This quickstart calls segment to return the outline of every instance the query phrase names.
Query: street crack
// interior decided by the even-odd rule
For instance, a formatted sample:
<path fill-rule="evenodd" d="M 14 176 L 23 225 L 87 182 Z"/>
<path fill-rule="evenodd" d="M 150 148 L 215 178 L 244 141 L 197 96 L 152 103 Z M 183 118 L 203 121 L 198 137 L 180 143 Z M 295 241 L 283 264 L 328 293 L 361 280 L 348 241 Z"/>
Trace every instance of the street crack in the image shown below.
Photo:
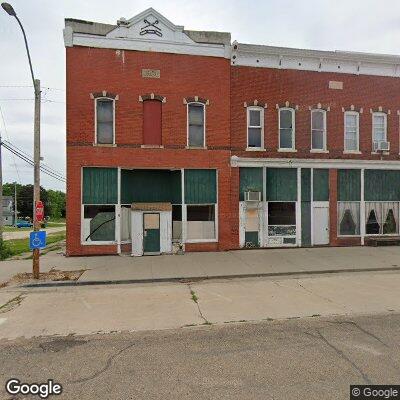
<path fill-rule="evenodd" d="M 204 321 L 204 325 L 211 325 L 211 321 L 210 323 L 203 314 L 199 303 L 199 298 L 196 293 L 193 289 L 190 283 L 187 284 L 187 285 L 189 289 L 191 296 L 192 301 L 196 303 L 198 311 L 200 316 Z"/>

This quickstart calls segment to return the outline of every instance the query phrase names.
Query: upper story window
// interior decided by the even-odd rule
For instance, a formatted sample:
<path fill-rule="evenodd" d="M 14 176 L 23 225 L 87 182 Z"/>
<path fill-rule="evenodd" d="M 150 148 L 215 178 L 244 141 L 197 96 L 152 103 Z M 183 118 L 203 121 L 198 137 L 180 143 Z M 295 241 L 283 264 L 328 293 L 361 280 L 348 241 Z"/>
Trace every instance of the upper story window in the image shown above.
<path fill-rule="evenodd" d="M 324 110 L 317 109 L 311 111 L 311 150 L 318 150 L 322 151 L 326 150 L 326 111 Z"/>
<path fill-rule="evenodd" d="M 291 108 L 279 108 L 279 149 L 284 150 L 295 150 L 295 110 Z"/>
<path fill-rule="evenodd" d="M 96 119 L 96 126 L 95 131 L 97 144 L 115 144 L 115 103 L 114 99 L 104 97 L 100 97 L 95 99 Z"/>
<path fill-rule="evenodd" d="M 344 115 L 344 126 L 345 130 L 344 135 L 344 151 L 353 152 L 359 152 L 359 113 L 354 111 L 347 111 Z"/>
<path fill-rule="evenodd" d="M 162 102 L 158 100 L 143 100 L 143 144 L 146 145 L 161 146 L 162 142 Z"/>
<path fill-rule="evenodd" d="M 247 107 L 247 149 L 264 149 L 264 109 L 260 107 Z"/>
<path fill-rule="evenodd" d="M 373 142 L 382 142 L 387 141 L 387 114 L 380 112 L 374 112 L 372 115 L 372 138 Z"/>
<path fill-rule="evenodd" d="M 188 147 L 205 147 L 205 105 L 201 103 L 189 103 L 188 106 Z"/>

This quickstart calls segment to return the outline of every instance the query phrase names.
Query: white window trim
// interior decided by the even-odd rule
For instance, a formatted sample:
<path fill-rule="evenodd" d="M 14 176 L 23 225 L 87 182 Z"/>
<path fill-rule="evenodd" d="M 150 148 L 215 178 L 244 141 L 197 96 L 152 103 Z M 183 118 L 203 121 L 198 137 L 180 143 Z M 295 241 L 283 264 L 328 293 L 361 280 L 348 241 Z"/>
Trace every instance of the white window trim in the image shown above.
<path fill-rule="evenodd" d="M 327 114 L 326 110 L 318 109 L 312 109 L 311 112 L 311 148 L 310 146 L 311 152 L 320 152 L 322 153 L 327 152 Z M 313 127 L 312 123 L 313 119 L 313 114 L 315 113 L 322 113 L 323 117 L 323 147 L 322 149 L 314 148 L 312 146 L 312 139 Z"/>
<path fill-rule="evenodd" d="M 361 154 L 360 150 L 359 149 L 360 138 L 359 127 L 359 113 L 356 111 L 345 111 L 344 116 L 344 122 L 343 120 L 344 126 L 344 134 L 343 141 L 344 139 L 343 145 L 344 143 L 343 152 L 345 154 Z M 346 149 L 346 132 L 347 134 L 346 127 L 346 117 L 347 115 L 356 116 L 356 120 L 357 138 L 357 149 L 355 150 L 350 150 Z"/>
<path fill-rule="evenodd" d="M 373 112 L 372 115 L 372 145 L 373 147 L 373 142 L 375 142 L 374 137 L 375 130 L 374 117 L 377 116 L 383 116 L 384 120 L 384 129 L 385 137 L 384 141 L 387 141 L 387 114 L 383 112 Z"/>
<path fill-rule="evenodd" d="M 105 96 L 101 96 L 103 97 L 96 97 L 94 100 L 94 119 L 95 131 L 94 144 L 100 146 L 115 146 L 115 101 L 116 99 Z M 98 143 L 97 140 L 97 101 L 100 100 L 104 100 L 104 99 L 112 101 L 113 107 L 113 143 L 108 144 Z"/>
<path fill-rule="evenodd" d="M 204 103 L 196 102 L 190 102 L 188 103 L 187 104 L 187 147 L 189 149 L 205 149 L 206 147 L 206 108 Z M 195 105 L 199 105 L 203 107 L 203 114 L 204 118 L 203 123 L 203 146 L 191 146 L 189 143 L 189 106 L 194 104 Z"/>
<path fill-rule="evenodd" d="M 279 147 L 278 151 L 285 152 L 296 152 L 295 139 L 295 109 L 288 107 L 283 107 L 278 109 L 278 131 Z M 291 111 L 292 117 L 292 147 L 290 148 L 282 148 L 281 145 L 281 139 L 280 135 L 281 125 L 281 111 L 284 111 L 282 110 L 287 110 Z"/>
<path fill-rule="evenodd" d="M 263 151 L 265 150 L 264 137 L 264 108 L 257 106 L 249 106 L 246 111 L 247 115 L 246 125 L 247 135 L 247 142 L 246 151 Z M 249 128 L 259 128 L 261 127 L 261 146 L 259 147 L 249 147 Z M 260 124 L 261 126 L 250 126 L 250 111 L 260 111 Z"/>

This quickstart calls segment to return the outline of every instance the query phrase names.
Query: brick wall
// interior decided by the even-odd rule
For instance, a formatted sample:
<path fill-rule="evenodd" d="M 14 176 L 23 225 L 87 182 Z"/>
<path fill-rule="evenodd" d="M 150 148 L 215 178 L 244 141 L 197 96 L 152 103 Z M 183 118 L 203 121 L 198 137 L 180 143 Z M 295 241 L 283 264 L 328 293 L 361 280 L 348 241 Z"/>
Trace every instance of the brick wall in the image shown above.
<path fill-rule="evenodd" d="M 250 67 L 231 67 L 231 137 L 233 153 L 239 156 L 248 157 L 285 157 L 308 158 L 333 158 L 380 159 L 380 155 L 371 155 L 372 147 L 372 117 L 370 113 L 371 108 L 377 111 L 379 106 L 383 106 L 383 111 L 390 109 L 391 113 L 388 117 L 388 140 L 391 144 L 390 156 L 382 156 L 384 160 L 399 159 L 399 117 L 396 112 L 400 107 L 400 82 L 398 78 L 316 72 L 295 70 L 285 70 Z M 246 147 L 246 110 L 243 102 L 249 102 L 256 99 L 260 102 L 266 102 L 268 106 L 265 112 L 265 142 L 266 152 L 249 152 L 243 151 Z M 296 114 L 296 153 L 278 153 L 278 112 L 275 104 L 283 105 L 287 101 L 300 107 Z M 315 106 L 319 103 L 324 107 L 330 107 L 327 117 L 327 148 L 330 154 L 320 154 L 310 153 L 311 141 L 310 127 L 311 123 L 311 114 L 308 106 Z M 363 108 L 363 112 L 360 116 L 360 145 L 361 155 L 343 155 L 344 131 L 344 119 L 342 107 L 350 111 L 350 105 L 354 105 L 356 109 Z M 343 90 L 335 90 L 327 88 L 329 81 L 343 81 Z"/>
<path fill-rule="evenodd" d="M 219 58 L 133 51 L 121 51 L 80 47 L 67 48 L 67 177 L 68 181 L 67 202 L 67 255 L 94 254 L 116 254 L 117 246 L 80 246 L 81 200 L 81 166 L 104 166 L 134 168 L 214 168 L 218 169 L 219 240 L 218 244 L 192 244 L 187 248 L 197 250 L 205 249 L 222 250 L 228 249 L 231 243 L 230 220 L 230 154 L 229 117 L 230 69 L 229 60 Z M 94 138 L 94 100 L 90 98 L 90 93 L 104 91 L 116 94 L 120 97 L 116 102 L 116 147 L 103 147 L 93 146 Z M 142 149 L 143 103 L 139 102 L 139 96 L 151 93 L 166 96 L 166 103 L 162 103 L 162 133 L 163 149 Z M 187 138 L 187 111 L 183 98 L 198 96 L 209 100 L 210 104 L 206 106 L 206 139 L 208 150 L 199 150 L 185 149 Z M 161 79 L 141 78 L 141 68 L 160 69 Z"/>

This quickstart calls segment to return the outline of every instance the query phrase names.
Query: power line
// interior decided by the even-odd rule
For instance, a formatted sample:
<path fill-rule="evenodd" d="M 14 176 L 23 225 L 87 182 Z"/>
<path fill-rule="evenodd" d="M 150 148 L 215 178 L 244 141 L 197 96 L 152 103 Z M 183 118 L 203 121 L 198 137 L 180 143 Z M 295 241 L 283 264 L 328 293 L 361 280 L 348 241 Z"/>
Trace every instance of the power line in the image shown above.
<path fill-rule="evenodd" d="M 34 166 L 34 161 L 20 152 L 12 146 L 3 141 L 1 144 L 3 147 L 24 161 L 32 166 Z M 66 182 L 66 179 L 60 174 L 50 169 L 45 166 L 41 165 L 40 170 L 45 174 L 64 183 Z"/>

